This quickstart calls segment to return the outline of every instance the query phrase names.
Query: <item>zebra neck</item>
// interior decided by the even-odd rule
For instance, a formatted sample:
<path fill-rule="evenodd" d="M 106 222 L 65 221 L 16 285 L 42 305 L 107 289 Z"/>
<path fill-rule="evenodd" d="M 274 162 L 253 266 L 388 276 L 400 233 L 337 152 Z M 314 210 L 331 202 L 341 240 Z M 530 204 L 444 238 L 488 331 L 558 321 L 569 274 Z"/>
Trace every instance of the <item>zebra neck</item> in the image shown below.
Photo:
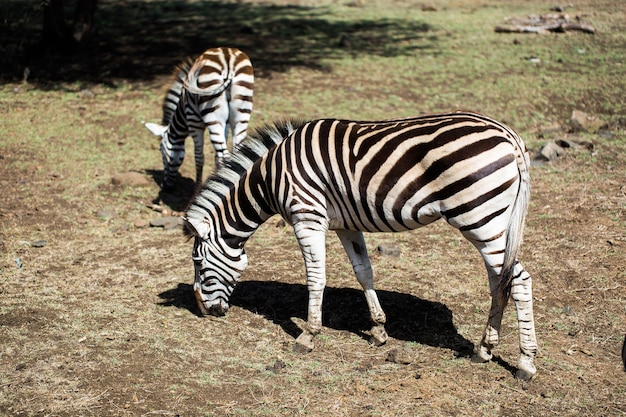
<path fill-rule="evenodd" d="M 206 231 L 198 230 L 199 234 L 205 237 L 209 235 L 219 236 L 231 247 L 241 247 L 247 240 L 265 221 L 271 217 L 274 213 L 265 198 L 266 193 L 257 169 L 246 173 L 236 182 L 226 183 L 224 178 L 216 177 L 207 181 L 186 212 L 187 219 L 193 224 L 205 224 Z"/>

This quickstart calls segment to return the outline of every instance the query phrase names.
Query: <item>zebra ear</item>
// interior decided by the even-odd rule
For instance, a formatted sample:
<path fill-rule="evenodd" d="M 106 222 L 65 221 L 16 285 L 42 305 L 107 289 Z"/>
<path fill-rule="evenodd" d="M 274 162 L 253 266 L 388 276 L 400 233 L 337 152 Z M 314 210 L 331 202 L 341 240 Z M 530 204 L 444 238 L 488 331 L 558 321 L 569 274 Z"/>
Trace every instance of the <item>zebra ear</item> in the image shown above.
<path fill-rule="evenodd" d="M 206 239 L 209 233 L 209 224 L 201 219 L 190 219 L 184 216 L 184 229 L 185 233 L 193 235 L 202 239 Z"/>
<path fill-rule="evenodd" d="M 161 125 L 154 123 L 146 122 L 148 123 L 144 123 L 144 126 L 152 133 L 157 136 L 162 137 L 164 137 L 163 136 L 167 130 L 168 126 Z"/>

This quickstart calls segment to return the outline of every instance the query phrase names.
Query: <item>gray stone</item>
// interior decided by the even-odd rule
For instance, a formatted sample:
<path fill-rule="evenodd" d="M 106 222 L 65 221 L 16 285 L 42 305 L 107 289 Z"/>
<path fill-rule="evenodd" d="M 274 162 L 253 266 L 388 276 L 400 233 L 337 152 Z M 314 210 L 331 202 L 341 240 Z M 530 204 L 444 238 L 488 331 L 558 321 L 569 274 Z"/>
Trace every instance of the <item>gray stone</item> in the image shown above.
<path fill-rule="evenodd" d="M 385 243 L 381 244 L 377 247 L 377 251 L 380 255 L 387 256 L 397 257 L 400 256 L 401 252 L 399 248 L 398 247 L 391 244 L 383 244 Z"/>
<path fill-rule="evenodd" d="M 570 126 L 573 132 L 577 132 L 579 131 L 592 133 L 606 126 L 606 123 L 598 118 L 597 116 L 588 114 L 582 111 L 578 110 L 574 110 L 570 118 Z"/>
<path fill-rule="evenodd" d="M 150 220 L 149 224 L 153 227 L 162 227 L 167 230 L 174 229 L 183 226 L 183 221 L 182 217 L 172 216 L 163 216 L 165 217 L 160 217 Z"/>
<path fill-rule="evenodd" d="M 395 348 L 389 351 L 386 359 L 387 361 L 399 364 L 409 364 L 413 362 L 415 358 L 415 356 L 411 350 L 405 346 L 400 348 Z"/>
<path fill-rule="evenodd" d="M 535 157 L 536 160 L 545 161 L 552 161 L 556 160 L 560 157 L 566 152 L 565 149 L 560 146 L 556 143 L 551 141 L 547 143 L 541 148 L 539 152 Z"/>
<path fill-rule="evenodd" d="M 145 228 L 149 225 L 149 222 L 143 219 L 139 218 L 138 218 L 134 220 L 133 226 L 138 229 Z"/>
<path fill-rule="evenodd" d="M 115 175 L 111 178 L 111 182 L 113 185 L 117 185 L 135 187 L 147 186 L 151 184 L 145 177 L 145 176 L 137 172 L 128 172 L 126 173 L 120 173 Z"/>

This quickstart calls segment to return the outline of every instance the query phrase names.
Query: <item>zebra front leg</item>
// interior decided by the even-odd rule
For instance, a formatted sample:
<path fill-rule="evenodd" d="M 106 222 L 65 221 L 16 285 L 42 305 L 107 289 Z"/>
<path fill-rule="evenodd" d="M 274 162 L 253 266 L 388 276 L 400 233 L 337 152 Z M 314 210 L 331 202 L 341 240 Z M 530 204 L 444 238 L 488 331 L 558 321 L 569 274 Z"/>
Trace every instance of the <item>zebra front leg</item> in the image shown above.
<path fill-rule="evenodd" d="M 166 131 L 160 144 L 160 148 L 164 169 L 162 185 L 163 191 L 170 192 L 175 189 L 176 177 L 180 167 L 183 163 L 185 151 L 184 146 L 184 137 L 170 137 Z"/>
<path fill-rule="evenodd" d="M 338 230 L 336 232 L 351 262 L 355 274 L 363 289 L 369 309 L 371 318 L 373 325 L 371 329 L 371 337 L 370 342 L 377 346 L 383 345 L 387 341 L 388 337 L 384 325 L 386 321 L 386 317 L 373 286 L 373 272 L 362 232 L 343 230 Z"/>
<path fill-rule="evenodd" d="M 538 345 L 536 340 L 533 309 L 532 286 L 532 278 L 519 262 L 514 266 L 514 276 L 511 288 L 511 295 L 514 301 L 517 311 L 520 346 L 520 357 L 516 374 L 516 378 L 523 380 L 531 380 L 535 375 L 537 370 L 534 364 L 534 360 L 538 351 Z"/>
<path fill-rule="evenodd" d="M 325 264 L 325 241 L 326 231 L 323 227 L 320 231 L 320 222 L 306 222 L 302 221 L 294 224 L 294 231 L 303 255 L 306 269 L 308 294 L 309 296 L 308 305 L 307 322 L 303 329 L 303 331 L 296 340 L 294 350 L 298 352 L 310 352 L 314 347 L 313 338 L 322 331 L 322 309 L 323 295 L 326 283 Z"/>

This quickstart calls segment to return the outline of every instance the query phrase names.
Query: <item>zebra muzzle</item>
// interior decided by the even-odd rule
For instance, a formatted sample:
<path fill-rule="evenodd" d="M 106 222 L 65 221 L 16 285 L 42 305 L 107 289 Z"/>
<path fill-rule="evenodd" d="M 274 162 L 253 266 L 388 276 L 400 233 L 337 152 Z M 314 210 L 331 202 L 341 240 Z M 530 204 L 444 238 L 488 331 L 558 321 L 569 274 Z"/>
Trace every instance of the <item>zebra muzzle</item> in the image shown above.
<path fill-rule="evenodd" d="M 202 315 L 207 316 L 216 316 L 220 317 L 225 315 L 229 309 L 229 305 L 222 300 L 217 301 L 212 303 L 203 299 L 200 291 L 196 290 L 195 289 L 194 293 L 197 303 L 199 309 Z"/>

